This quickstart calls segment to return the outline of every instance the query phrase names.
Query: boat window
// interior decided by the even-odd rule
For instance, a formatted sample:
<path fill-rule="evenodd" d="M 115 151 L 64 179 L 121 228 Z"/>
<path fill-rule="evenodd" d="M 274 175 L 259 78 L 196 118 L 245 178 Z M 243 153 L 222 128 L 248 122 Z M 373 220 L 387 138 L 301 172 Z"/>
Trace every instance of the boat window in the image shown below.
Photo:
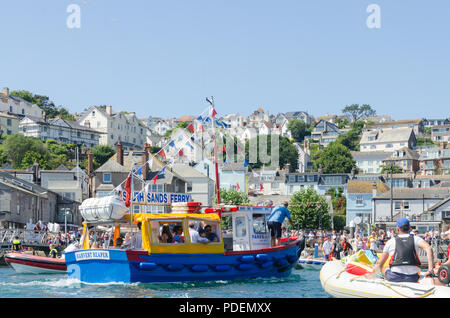
<path fill-rule="evenodd" d="M 189 225 L 189 230 L 191 242 L 197 244 L 195 243 L 199 243 L 220 242 L 221 240 L 219 233 L 220 233 L 220 228 L 218 222 L 216 221 L 201 220 L 189 219 L 188 223 Z"/>
<path fill-rule="evenodd" d="M 245 217 L 236 217 L 235 219 L 236 237 L 244 237 L 247 235 L 246 230 L 246 226 Z"/>
<path fill-rule="evenodd" d="M 266 220 L 266 216 L 263 214 L 253 214 L 253 233 L 256 234 L 266 234 L 267 232 Z"/>
<path fill-rule="evenodd" d="M 185 243 L 185 237 L 183 225 L 182 221 L 174 221 L 170 220 L 166 221 L 156 220 L 150 222 L 151 232 L 151 240 L 152 244 L 176 244 Z"/>

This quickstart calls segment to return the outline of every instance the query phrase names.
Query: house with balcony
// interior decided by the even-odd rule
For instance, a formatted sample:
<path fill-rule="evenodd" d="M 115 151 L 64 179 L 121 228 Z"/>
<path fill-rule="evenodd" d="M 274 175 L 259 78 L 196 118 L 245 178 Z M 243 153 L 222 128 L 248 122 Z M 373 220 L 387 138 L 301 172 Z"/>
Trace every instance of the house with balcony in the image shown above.
<path fill-rule="evenodd" d="M 101 135 L 99 131 L 77 124 L 76 122 L 61 118 L 43 119 L 38 117 L 26 116 L 19 122 L 19 131 L 26 136 L 38 138 L 44 141 L 51 139 L 60 142 L 71 144 L 84 145 L 90 147 L 94 147 L 99 144 L 99 140 Z"/>
<path fill-rule="evenodd" d="M 431 127 L 431 138 L 433 142 L 450 142 L 450 124 L 445 124 L 447 125 L 440 125 Z"/>
<path fill-rule="evenodd" d="M 304 122 L 309 125 L 315 124 L 314 123 L 314 117 L 304 111 L 293 111 L 291 112 L 287 112 L 284 114 L 284 118 L 288 121 L 294 119 L 302 120 Z M 279 118 L 277 115 L 277 120 L 278 122 Z M 285 121 L 283 120 L 279 121 L 281 122 Z"/>
<path fill-rule="evenodd" d="M 337 138 L 341 133 L 338 127 L 334 123 L 321 119 L 315 126 L 312 132 L 311 133 L 311 139 L 319 143 L 325 147 L 327 147 L 329 143 L 330 143 L 336 140 Z"/>
<path fill-rule="evenodd" d="M 435 146 L 429 147 L 421 147 L 418 149 L 419 157 L 419 163 L 420 171 L 417 173 L 424 175 L 429 175 L 450 174 L 450 149 L 446 149 L 442 143 L 440 147 Z"/>
<path fill-rule="evenodd" d="M 416 173 L 419 169 L 419 159 L 420 155 L 416 151 L 411 149 L 407 147 L 403 147 L 403 148 L 396 150 L 388 157 L 383 160 L 383 165 L 387 167 L 392 164 L 403 170 L 403 172 L 411 172 Z"/>
<path fill-rule="evenodd" d="M 324 195 L 332 188 L 336 189 L 341 188 L 343 189 L 343 193 L 345 194 L 347 190 L 347 183 L 350 178 L 350 174 L 323 174 L 319 172 L 313 172 L 309 173 L 285 173 L 285 195 L 291 195 L 306 188 L 312 188 L 317 191 L 319 195 Z"/>

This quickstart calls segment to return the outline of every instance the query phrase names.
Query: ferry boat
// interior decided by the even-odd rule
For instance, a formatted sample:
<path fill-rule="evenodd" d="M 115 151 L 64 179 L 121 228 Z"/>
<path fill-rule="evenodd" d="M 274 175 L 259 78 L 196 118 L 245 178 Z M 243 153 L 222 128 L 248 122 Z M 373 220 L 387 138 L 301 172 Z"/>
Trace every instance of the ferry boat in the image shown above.
<path fill-rule="evenodd" d="M 279 246 L 271 247 L 271 240 L 267 225 L 267 219 L 272 207 L 248 206 L 224 206 L 221 202 L 215 127 L 215 111 L 212 97 L 210 98 L 208 112 L 208 117 L 203 124 L 210 123 L 213 134 L 216 190 L 216 206 L 202 209 L 200 203 L 188 202 L 191 196 L 178 193 L 143 193 L 145 186 L 139 193 L 135 193 L 133 178 L 138 176 L 132 170 L 125 183 L 125 190 L 121 195 L 87 199 L 80 205 L 80 211 L 84 219 L 81 249 L 66 253 L 65 258 L 69 277 L 90 283 L 100 283 L 121 282 L 128 283 L 208 281 L 244 279 L 260 277 L 283 277 L 289 275 L 296 264 L 305 245 L 305 239 L 288 240 Z M 174 202 L 171 213 L 156 214 L 146 213 L 134 213 L 134 203 L 140 200 L 147 200 L 147 204 Z M 140 249 L 120 248 L 117 243 L 124 227 L 131 229 L 139 224 L 138 232 L 132 233 L 143 241 Z M 90 233 L 100 226 L 108 228 L 114 235 L 112 247 L 95 248 L 95 242 L 90 243 Z M 164 148 L 174 146 L 171 141 L 157 153 L 166 158 Z M 164 165 L 154 180 L 166 169 Z M 192 123 L 189 128 L 194 131 Z"/>
<path fill-rule="evenodd" d="M 285 242 L 282 246 L 270 247 L 270 235 L 267 228 L 266 220 L 271 211 L 270 207 L 235 206 L 210 209 L 205 209 L 201 212 L 191 213 L 176 212 L 161 214 L 138 213 L 133 215 L 125 214 L 123 219 L 114 221 L 114 233 L 117 238 L 121 227 L 129 222 L 141 224 L 142 250 L 122 249 L 118 246 L 107 248 L 89 248 L 89 232 L 99 225 L 106 226 L 104 221 L 84 222 L 82 242 L 83 249 L 66 253 L 67 270 L 69 277 L 90 283 L 103 283 L 116 282 L 131 283 L 206 281 L 245 279 L 261 277 L 283 277 L 289 275 L 296 264 L 304 247 L 305 239 L 296 239 Z M 208 242 L 193 241 L 193 237 L 190 233 L 190 227 L 199 227 L 202 223 L 204 227 L 210 226 L 217 237 L 216 241 Z M 172 230 L 177 226 L 180 230 L 180 239 L 166 243 L 161 240 L 163 228 L 168 228 Z"/>

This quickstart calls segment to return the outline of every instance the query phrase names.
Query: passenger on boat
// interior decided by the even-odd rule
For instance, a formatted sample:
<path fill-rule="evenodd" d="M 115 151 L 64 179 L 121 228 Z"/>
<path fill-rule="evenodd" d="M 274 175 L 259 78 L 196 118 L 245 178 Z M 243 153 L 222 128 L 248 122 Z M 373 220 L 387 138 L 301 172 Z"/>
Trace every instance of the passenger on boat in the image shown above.
<path fill-rule="evenodd" d="M 125 237 L 121 246 L 121 248 L 125 249 L 127 248 L 131 248 L 132 242 L 131 234 L 128 231 L 125 235 Z"/>
<path fill-rule="evenodd" d="M 57 250 L 54 245 L 55 244 L 50 244 L 49 247 L 50 251 L 49 252 L 49 257 L 53 258 L 57 258 L 58 251 Z"/>
<path fill-rule="evenodd" d="M 12 250 L 17 252 L 21 252 L 22 250 L 22 248 L 21 241 L 20 241 L 18 236 L 15 236 L 13 241 Z"/>
<path fill-rule="evenodd" d="M 174 238 L 170 230 L 170 228 L 168 224 L 164 224 L 162 227 L 161 233 L 158 237 L 160 243 L 173 243 Z"/>
<path fill-rule="evenodd" d="M 176 243 L 183 243 L 185 242 L 183 234 L 183 227 L 180 225 L 175 225 L 173 228 L 174 235 L 173 236 L 173 242 Z"/>
<path fill-rule="evenodd" d="M 289 222 L 293 224 L 288 208 L 288 203 L 286 200 L 283 204 L 274 208 L 269 216 L 267 224 L 269 229 L 271 233 L 271 246 L 276 246 L 280 245 L 282 233 L 282 229 L 281 226 L 285 218 L 288 218 Z"/>
<path fill-rule="evenodd" d="M 141 249 L 142 247 L 142 237 L 141 226 L 141 222 L 139 222 L 137 223 L 138 231 L 135 233 L 134 234 L 132 240 L 132 248 L 135 249 Z"/>
<path fill-rule="evenodd" d="M 397 229 L 398 235 L 387 242 L 379 259 L 376 263 L 374 272 L 369 277 L 374 277 L 381 271 L 382 271 L 386 280 L 396 282 L 417 282 L 420 278 L 419 274 L 420 270 L 420 261 L 418 255 L 419 249 L 426 250 L 428 262 L 428 270 L 424 276 L 431 276 L 434 268 L 434 262 L 433 251 L 430 245 L 418 236 L 409 235 L 410 227 L 409 219 L 401 218 L 397 220 Z M 391 257 L 389 268 L 381 268 L 390 255 Z"/>
<path fill-rule="evenodd" d="M 205 228 L 205 237 L 211 242 L 217 242 L 219 241 L 218 237 L 216 233 L 212 232 L 212 229 L 211 225 L 206 225 Z"/>
<path fill-rule="evenodd" d="M 123 248 L 123 241 L 124 241 L 122 237 L 118 237 L 116 240 L 115 245 L 116 248 Z"/>

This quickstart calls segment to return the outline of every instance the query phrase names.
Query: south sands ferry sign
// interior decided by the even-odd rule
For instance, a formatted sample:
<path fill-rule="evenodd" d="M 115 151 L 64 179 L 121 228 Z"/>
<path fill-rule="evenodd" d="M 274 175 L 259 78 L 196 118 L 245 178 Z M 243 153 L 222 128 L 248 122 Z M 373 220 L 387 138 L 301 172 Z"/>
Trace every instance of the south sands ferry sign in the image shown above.
<path fill-rule="evenodd" d="M 133 199 L 133 204 L 152 205 L 170 205 L 174 203 L 187 202 L 191 202 L 193 197 L 189 194 L 179 193 L 154 192 L 134 192 Z M 122 199 L 125 203 L 126 199 L 126 192 L 122 192 Z"/>

